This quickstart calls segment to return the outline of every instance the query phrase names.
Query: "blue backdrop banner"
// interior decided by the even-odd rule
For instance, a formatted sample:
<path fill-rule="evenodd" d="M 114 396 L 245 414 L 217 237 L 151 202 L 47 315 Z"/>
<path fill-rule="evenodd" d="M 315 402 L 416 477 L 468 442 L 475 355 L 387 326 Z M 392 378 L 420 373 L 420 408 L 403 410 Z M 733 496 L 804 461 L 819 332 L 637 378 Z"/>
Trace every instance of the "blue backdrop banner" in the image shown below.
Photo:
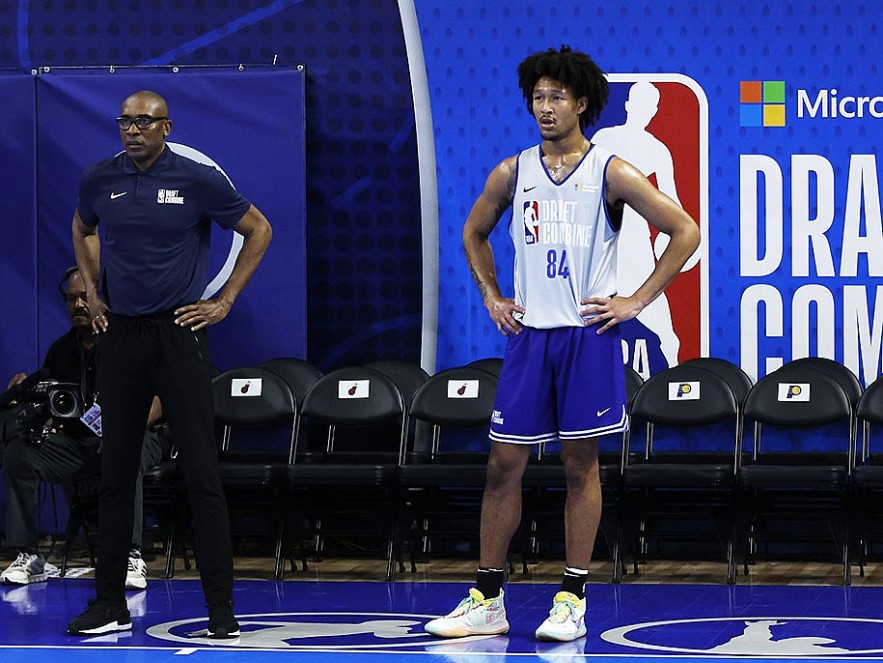
<path fill-rule="evenodd" d="M 3 329 L 0 335 L 0 390 L 5 389 L 8 379 L 13 373 L 34 371 L 38 364 L 36 336 L 37 320 L 34 286 L 36 278 L 36 231 L 33 221 L 35 213 L 34 102 L 34 85 L 32 76 L 17 74 L 13 75 L 0 75 L 0 95 L 3 99 L 4 122 L 0 123 L 0 152 L 4 155 L 0 162 L 0 176 L 4 185 L 4 195 L 0 196 L 0 221 L 4 243 L 0 260 L 0 315 L 3 321 Z"/>

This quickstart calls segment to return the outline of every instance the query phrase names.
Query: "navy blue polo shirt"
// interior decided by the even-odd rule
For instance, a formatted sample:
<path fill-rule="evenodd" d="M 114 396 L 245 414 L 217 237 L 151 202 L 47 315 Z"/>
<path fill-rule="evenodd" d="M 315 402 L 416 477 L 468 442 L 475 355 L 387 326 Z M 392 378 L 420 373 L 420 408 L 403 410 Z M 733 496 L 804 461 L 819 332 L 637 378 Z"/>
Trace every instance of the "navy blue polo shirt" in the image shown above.
<path fill-rule="evenodd" d="M 85 172 L 80 183 L 77 208 L 83 223 L 94 228 L 100 223 L 102 232 L 100 294 L 111 310 L 120 315 L 141 316 L 167 311 L 200 299 L 208 283 L 209 255 L 212 220 L 227 230 L 233 228 L 249 209 L 251 203 L 237 192 L 218 170 L 175 153 L 167 146 L 147 171 L 141 172 L 124 152 L 94 165 Z"/>

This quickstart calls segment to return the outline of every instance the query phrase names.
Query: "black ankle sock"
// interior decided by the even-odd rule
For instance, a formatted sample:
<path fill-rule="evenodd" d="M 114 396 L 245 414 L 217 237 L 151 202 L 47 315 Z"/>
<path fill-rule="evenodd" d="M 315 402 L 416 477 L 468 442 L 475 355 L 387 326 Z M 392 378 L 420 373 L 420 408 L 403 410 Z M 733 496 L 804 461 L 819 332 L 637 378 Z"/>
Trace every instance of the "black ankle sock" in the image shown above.
<path fill-rule="evenodd" d="M 585 594 L 585 586 L 588 576 L 588 570 L 567 566 L 565 569 L 561 585 L 561 591 L 569 592 L 575 595 L 580 599 L 584 598 Z"/>
<path fill-rule="evenodd" d="M 500 594 L 505 578 L 505 571 L 502 569 L 479 567 L 477 573 L 476 586 L 485 598 L 496 598 Z"/>

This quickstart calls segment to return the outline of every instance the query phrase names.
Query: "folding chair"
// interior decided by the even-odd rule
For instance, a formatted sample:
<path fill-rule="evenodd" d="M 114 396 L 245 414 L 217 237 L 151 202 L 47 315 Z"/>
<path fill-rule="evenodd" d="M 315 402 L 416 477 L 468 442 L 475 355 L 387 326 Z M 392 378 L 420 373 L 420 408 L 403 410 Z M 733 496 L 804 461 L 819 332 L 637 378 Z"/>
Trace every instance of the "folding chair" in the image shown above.
<path fill-rule="evenodd" d="M 308 361 L 292 357 L 278 357 L 258 363 L 258 367 L 263 368 L 277 374 L 285 381 L 292 393 L 295 404 L 295 440 L 300 436 L 300 407 L 307 392 L 323 374 L 322 371 Z"/>
<path fill-rule="evenodd" d="M 290 388 L 280 376 L 268 370 L 256 367 L 245 367 L 226 371 L 213 379 L 212 384 L 215 408 L 215 420 L 220 429 L 219 470 L 227 498 L 234 541 L 241 550 L 248 552 L 254 541 L 269 530 L 273 532 L 274 552 L 277 567 L 274 577 L 278 574 L 280 551 L 284 534 L 284 491 L 288 459 L 293 445 L 296 426 L 296 407 Z"/>
<path fill-rule="evenodd" d="M 854 531 L 853 540 L 856 544 L 860 574 L 863 578 L 866 558 L 873 552 L 873 542 L 883 534 L 883 529 L 879 524 L 883 510 L 883 454 L 879 449 L 880 426 L 883 422 L 883 377 L 879 377 L 865 389 L 857 405 L 856 418 L 862 435 L 856 435 L 856 448 L 853 455 L 855 462 L 853 473 L 853 495 L 851 511 L 853 515 Z"/>
<path fill-rule="evenodd" d="M 466 553 L 472 554 L 477 547 L 481 499 L 486 481 L 486 466 L 490 445 L 487 435 L 497 387 L 497 376 L 479 368 L 468 366 L 448 369 L 431 376 L 414 395 L 410 407 L 410 418 L 432 425 L 432 438 L 428 449 L 413 445 L 408 446 L 404 464 L 398 469 L 403 503 L 397 538 L 401 539 L 406 531 L 410 534 L 411 569 L 416 570 L 417 560 L 427 560 L 432 553 L 446 545 L 448 554 Z"/>
<path fill-rule="evenodd" d="M 299 439 L 293 462 L 287 469 L 288 503 L 300 542 L 303 566 L 307 568 L 306 539 L 312 539 L 312 554 L 319 555 L 328 554 L 333 540 L 337 542 L 336 554 L 344 554 L 353 550 L 363 554 L 378 553 L 386 559 L 386 580 L 394 579 L 394 532 L 397 502 L 396 468 L 402 458 L 408 421 L 401 393 L 393 380 L 381 371 L 362 366 L 338 369 L 322 377 L 310 388 L 303 400 L 302 416 L 326 430 L 324 449 L 309 448 Z"/>
<path fill-rule="evenodd" d="M 681 541 L 679 552 L 701 550 L 701 542 L 710 538 L 723 551 L 727 566 L 726 580 L 730 583 L 735 581 L 733 547 L 735 476 L 740 460 L 740 421 L 738 404 L 729 384 L 717 374 L 693 365 L 684 364 L 656 373 L 639 388 L 631 405 L 631 428 L 623 447 L 623 472 L 624 500 L 621 535 L 632 544 L 636 573 L 638 558 L 649 554 L 652 541 L 661 552 L 664 541 Z M 644 441 L 640 462 L 636 462 L 631 444 L 642 426 Z M 703 523 L 712 523 L 711 533 L 695 526 Z M 683 541 L 691 541 L 688 549 Z"/>
<path fill-rule="evenodd" d="M 739 470 L 740 501 L 739 536 L 745 556 L 745 571 L 747 575 L 749 561 L 760 554 L 761 548 L 774 555 L 798 554 L 804 556 L 813 552 L 819 541 L 818 528 L 811 520 L 824 522 L 843 564 L 843 584 L 851 583 L 849 513 L 849 492 L 855 425 L 854 409 L 850 398 L 838 380 L 814 368 L 811 362 L 792 362 L 758 381 L 747 396 L 743 415 L 745 422 L 753 426 L 751 457 Z M 773 548 L 778 543 L 784 544 L 780 549 Z"/>

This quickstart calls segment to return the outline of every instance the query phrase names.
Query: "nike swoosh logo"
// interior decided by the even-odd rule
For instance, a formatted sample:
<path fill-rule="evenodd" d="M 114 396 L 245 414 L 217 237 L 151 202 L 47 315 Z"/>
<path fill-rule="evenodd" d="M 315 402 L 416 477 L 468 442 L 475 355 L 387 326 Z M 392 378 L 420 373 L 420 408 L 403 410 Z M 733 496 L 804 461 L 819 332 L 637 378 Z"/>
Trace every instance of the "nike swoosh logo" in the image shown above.
<path fill-rule="evenodd" d="M 611 410 L 611 408 L 609 407 L 603 410 L 599 410 L 596 412 L 596 416 L 599 417 L 603 416 L 605 414 Z"/>
<path fill-rule="evenodd" d="M 113 200 L 123 196 L 127 194 L 129 192 L 113 193 L 113 191 L 110 195 L 110 199 Z"/>
<path fill-rule="evenodd" d="M 537 185 L 529 187 L 523 187 L 523 192 L 526 193 L 531 191 L 536 188 L 537 188 Z"/>

